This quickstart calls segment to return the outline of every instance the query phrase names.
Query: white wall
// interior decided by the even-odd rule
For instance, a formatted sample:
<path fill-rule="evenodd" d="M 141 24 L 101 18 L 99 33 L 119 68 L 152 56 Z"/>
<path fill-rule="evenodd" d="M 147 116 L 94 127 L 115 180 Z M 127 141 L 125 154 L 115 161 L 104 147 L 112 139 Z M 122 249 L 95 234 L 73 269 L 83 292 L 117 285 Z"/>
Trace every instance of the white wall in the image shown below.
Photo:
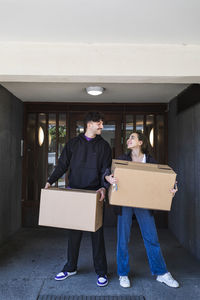
<path fill-rule="evenodd" d="M 196 45 L 185 46 L 183 45 L 156 45 L 151 44 L 147 45 L 123 44 L 92 44 L 28 43 L 0 43 L 0 81 L 12 81 L 59 82 L 87 82 L 91 81 L 102 82 L 135 82 L 178 83 L 200 83 L 200 46 Z"/>

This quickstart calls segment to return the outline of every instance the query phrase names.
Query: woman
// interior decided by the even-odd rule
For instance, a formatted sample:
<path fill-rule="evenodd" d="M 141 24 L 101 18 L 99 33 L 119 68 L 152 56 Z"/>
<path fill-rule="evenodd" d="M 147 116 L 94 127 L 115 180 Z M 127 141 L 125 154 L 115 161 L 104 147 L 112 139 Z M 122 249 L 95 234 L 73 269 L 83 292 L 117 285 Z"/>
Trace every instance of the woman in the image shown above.
<path fill-rule="evenodd" d="M 119 276 L 120 286 L 125 288 L 130 287 L 130 282 L 128 275 L 130 270 L 129 263 L 128 245 L 129 241 L 133 214 L 135 215 L 140 227 L 146 250 L 151 271 L 153 275 L 157 275 L 156 281 L 162 282 L 171 287 L 177 288 L 179 284 L 171 275 L 168 271 L 161 251 L 154 219 L 154 217 L 151 211 L 147 209 L 127 207 L 116 207 L 116 211 L 118 215 L 117 236 L 117 271 Z M 148 140 L 142 132 L 138 131 L 132 133 L 127 141 L 127 146 L 130 151 L 126 154 L 122 155 L 119 159 L 136 162 L 147 163 L 157 163 L 149 154 L 148 149 Z M 116 184 L 118 179 L 112 176 L 109 171 L 105 176 L 106 181 L 112 184 Z M 172 189 L 169 191 L 174 195 L 178 188 Z"/>

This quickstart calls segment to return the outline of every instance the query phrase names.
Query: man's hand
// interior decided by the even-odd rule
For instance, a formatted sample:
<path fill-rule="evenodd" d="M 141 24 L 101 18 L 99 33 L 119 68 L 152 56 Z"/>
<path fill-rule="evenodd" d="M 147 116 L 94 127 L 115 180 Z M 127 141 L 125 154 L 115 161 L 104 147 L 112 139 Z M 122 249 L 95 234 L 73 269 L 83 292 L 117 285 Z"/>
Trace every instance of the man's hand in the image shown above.
<path fill-rule="evenodd" d="M 51 187 L 49 186 L 51 186 L 49 182 L 47 182 L 44 188 L 47 189 Z"/>
<path fill-rule="evenodd" d="M 98 189 L 96 192 L 100 194 L 100 198 L 99 201 L 103 201 L 105 197 L 106 193 L 106 189 L 102 187 L 103 188 Z"/>
<path fill-rule="evenodd" d="M 178 190 L 177 183 L 177 182 L 176 180 L 174 187 L 175 188 L 170 189 L 170 193 L 171 192 L 173 196 L 172 196 L 173 198 Z"/>

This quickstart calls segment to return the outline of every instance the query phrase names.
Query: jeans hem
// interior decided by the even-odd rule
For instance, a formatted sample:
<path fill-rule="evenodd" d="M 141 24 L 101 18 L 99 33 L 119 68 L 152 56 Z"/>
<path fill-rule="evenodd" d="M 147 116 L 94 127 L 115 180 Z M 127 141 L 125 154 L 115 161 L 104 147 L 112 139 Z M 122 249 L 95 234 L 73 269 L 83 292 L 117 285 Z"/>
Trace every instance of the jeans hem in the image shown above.
<path fill-rule="evenodd" d="M 153 277 L 154 276 L 158 276 L 163 275 L 169 272 L 167 270 L 163 273 L 164 272 L 160 273 L 154 273 L 152 272 Z"/>

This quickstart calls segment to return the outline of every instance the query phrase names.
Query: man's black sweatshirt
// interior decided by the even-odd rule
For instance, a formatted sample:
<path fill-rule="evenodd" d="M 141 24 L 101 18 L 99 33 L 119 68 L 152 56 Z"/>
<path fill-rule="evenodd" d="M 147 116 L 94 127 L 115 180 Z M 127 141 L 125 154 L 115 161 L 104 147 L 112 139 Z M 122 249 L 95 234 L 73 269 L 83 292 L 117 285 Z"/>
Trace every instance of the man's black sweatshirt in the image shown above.
<path fill-rule="evenodd" d="M 99 135 L 89 141 L 86 140 L 84 134 L 80 134 L 79 136 L 72 139 L 66 144 L 63 150 L 59 159 L 58 164 L 51 175 L 48 180 L 49 183 L 52 184 L 58 180 L 67 170 L 69 170 L 69 174 L 68 178 L 69 182 L 69 187 L 77 189 L 88 189 L 95 190 L 105 186 L 103 179 L 102 181 L 102 176 L 105 172 L 106 169 L 110 167 L 112 159 L 111 153 L 111 149 L 107 141 L 106 141 Z"/>

